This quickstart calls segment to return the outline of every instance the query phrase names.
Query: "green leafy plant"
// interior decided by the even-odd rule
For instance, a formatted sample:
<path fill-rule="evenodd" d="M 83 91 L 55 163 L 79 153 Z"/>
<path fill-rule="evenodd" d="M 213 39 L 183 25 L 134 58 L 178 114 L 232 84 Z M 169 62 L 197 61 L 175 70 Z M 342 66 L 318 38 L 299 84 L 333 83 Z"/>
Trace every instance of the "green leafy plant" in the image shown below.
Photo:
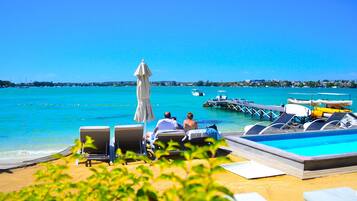
<path fill-rule="evenodd" d="M 154 152 L 156 160 L 149 160 L 146 156 L 136 155 L 135 153 L 128 151 L 124 154 L 119 150 L 117 152 L 117 158 L 112 167 L 105 165 L 99 165 L 90 168 L 92 174 L 86 179 L 79 181 L 74 181 L 68 173 L 69 169 L 69 164 L 76 160 L 82 161 L 85 158 L 78 152 L 82 148 L 80 141 L 76 140 L 72 150 L 73 154 L 68 157 L 64 157 L 56 163 L 47 163 L 43 164 L 44 168 L 40 170 L 35 174 L 36 180 L 35 184 L 24 188 L 17 192 L 5 193 L 0 194 L 0 200 L 146 200 L 150 201 L 159 200 L 230 200 L 233 195 L 228 189 L 216 182 L 213 176 L 223 169 L 218 165 L 228 162 L 229 158 L 225 156 L 215 156 L 220 146 L 224 145 L 224 141 L 216 141 L 209 139 L 208 141 L 209 145 L 199 147 L 189 144 L 185 144 L 185 150 L 180 153 L 181 157 L 170 158 L 170 154 L 172 150 L 177 150 L 179 145 L 175 142 L 170 142 L 166 144 L 161 143 L 157 144 L 162 147 Z M 128 160 L 141 160 L 146 162 L 135 166 L 135 168 L 124 165 Z M 86 144 L 83 146 L 94 148 L 92 139 L 87 139 Z"/>

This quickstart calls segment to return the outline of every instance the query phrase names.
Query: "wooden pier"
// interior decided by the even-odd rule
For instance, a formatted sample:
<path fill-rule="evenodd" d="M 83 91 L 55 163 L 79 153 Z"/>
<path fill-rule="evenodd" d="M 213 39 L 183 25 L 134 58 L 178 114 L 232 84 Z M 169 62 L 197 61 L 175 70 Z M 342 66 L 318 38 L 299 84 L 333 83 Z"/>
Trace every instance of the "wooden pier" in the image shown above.
<path fill-rule="evenodd" d="M 205 102 L 203 106 L 206 107 L 210 107 L 228 110 L 240 112 L 250 115 L 253 118 L 266 119 L 272 121 L 279 117 L 281 113 L 285 111 L 283 106 L 271 105 L 265 105 L 253 103 L 254 102 L 238 99 L 230 99 L 228 100 L 209 100 Z"/>

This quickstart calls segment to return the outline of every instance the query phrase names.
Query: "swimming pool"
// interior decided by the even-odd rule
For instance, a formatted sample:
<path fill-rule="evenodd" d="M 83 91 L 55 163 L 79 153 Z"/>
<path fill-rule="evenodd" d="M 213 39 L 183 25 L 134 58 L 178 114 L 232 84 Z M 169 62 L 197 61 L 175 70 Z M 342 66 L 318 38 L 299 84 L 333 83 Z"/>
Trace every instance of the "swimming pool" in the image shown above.
<path fill-rule="evenodd" d="M 237 137 L 238 136 L 227 136 L 226 138 L 228 143 L 238 154 L 250 159 L 259 161 L 268 165 L 273 166 L 286 172 L 301 178 L 308 178 L 321 176 L 341 172 L 348 172 L 357 171 L 357 129 L 346 129 L 344 130 L 336 130 L 322 131 L 280 134 L 264 135 Z"/>

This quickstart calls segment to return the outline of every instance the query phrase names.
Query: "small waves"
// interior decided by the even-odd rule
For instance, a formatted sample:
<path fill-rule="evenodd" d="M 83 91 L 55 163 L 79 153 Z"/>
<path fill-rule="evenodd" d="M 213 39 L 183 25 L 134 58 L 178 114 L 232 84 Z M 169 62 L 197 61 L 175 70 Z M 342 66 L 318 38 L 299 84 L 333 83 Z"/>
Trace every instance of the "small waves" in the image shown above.
<path fill-rule="evenodd" d="M 95 117 L 92 119 L 110 119 L 125 118 L 133 116 L 128 114 L 124 114 L 123 115 L 119 115 L 105 116 L 101 116 Z"/>
<path fill-rule="evenodd" d="M 21 162 L 29 160 L 31 160 L 47 156 L 57 153 L 61 152 L 63 150 L 61 149 L 54 149 L 52 150 L 18 150 L 4 151 L 0 151 L 0 164 L 12 163 L 17 162 Z"/>
<path fill-rule="evenodd" d="M 136 105 L 136 103 L 134 104 L 78 104 L 70 104 L 52 103 L 23 103 L 21 104 L 17 104 L 18 107 L 29 107 L 48 108 L 84 108 L 103 107 L 108 107 L 112 108 L 125 107 L 132 107 Z"/>
<path fill-rule="evenodd" d="M 209 119 L 205 120 L 201 120 L 197 121 L 197 123 L 202 124 L 214 124 L 229 123 L 234 123 L 234 121 L 226 120 L 218 120 L 212 119 Z"/>

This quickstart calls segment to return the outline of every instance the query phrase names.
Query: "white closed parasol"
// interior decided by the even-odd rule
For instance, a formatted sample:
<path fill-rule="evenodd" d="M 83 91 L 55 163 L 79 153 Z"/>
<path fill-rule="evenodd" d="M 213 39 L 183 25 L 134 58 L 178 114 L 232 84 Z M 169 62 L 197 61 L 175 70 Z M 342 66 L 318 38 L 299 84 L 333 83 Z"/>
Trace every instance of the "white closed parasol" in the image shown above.
<path fill-rule="evenodd" d="M 149 78 L 152 74 L 147 64 L 145 64 L 144 60 L 142 60 L 135 72 L 134 74 L 137 78 L 137 99 L 138 103 L 136 111 L 134 118 L 135 121 L 144 123 L 144 135 L 146 132 L 146 125 L 147 121 L 150 121 L 154 119 L 152 108 L 150 101 L 150 85 Z"/>

